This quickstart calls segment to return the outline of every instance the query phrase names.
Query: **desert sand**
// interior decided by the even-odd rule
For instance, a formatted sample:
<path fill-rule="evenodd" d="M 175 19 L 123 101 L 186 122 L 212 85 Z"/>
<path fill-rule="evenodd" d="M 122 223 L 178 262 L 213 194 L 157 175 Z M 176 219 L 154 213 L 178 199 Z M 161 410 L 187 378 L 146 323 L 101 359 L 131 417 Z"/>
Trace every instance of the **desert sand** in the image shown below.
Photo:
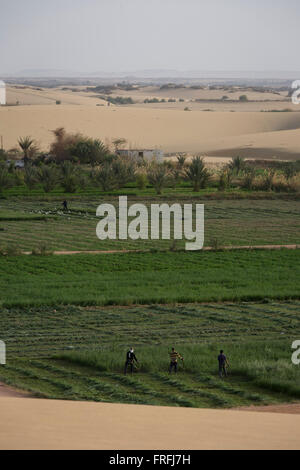
<path fill-rule="evenodd" d="M 2 425 L 0 431 L 0 449 L 10 450 L 17 449 L 97 449 L 123 450 L 140 449 L 174 450 L 181 449 L 300 449 L 300 415 L 238 411 L 176 408 L 113 404 L 61 401 L 26 398 L 0 398 L 0 412 Z"/>
<path fill-rule="evenodd" d="M 101 107 L 82 105 L 74 106 L 70 105 L 50 106 L 38 105 L 34 106 L 0 107 L 0 133 L 3 137 L 4 147 L 8 149 L 16 146 L 19 137 L 29 135 L 35 138 L 45 150 L 53 138 L 51 131 L 58 127 L 64 127 L 71 132 L 80 132 L 105 141 L 118 137 L 123 137 L 127 139 L 131 147 L 154 148 L 161 148 L 166 152 L 188 152 L 228 157 L 245 151 L 254 158 L 266 157 L 291 158 L 297 158 L 299 150 L 300 132 L 300 113 L 235 113 L 221 112 L 207 113 L 200 111 L 186 112 L 179 110 L 134 108 L 128 107 Z"/>
<path fill-rule="evenodd" d="M 59 127 L 65 127 L 68 132 L 80 132 L 108 143 L 113 139 L 121 137 L 126 138 L 130 147 L 153 148 L 161 148 L 167 153 L 176 154 L 176 152 L 197 153 L 219 159 L 240 155 L 249 158 L 265 158 L 294 159 L 299 157 L 300 125 L 300 112 L 271 113 L 259 111 L 268 107 L 282 109 L 289 107 L 296 111 L 300 111 L 297 106 L 288 101 L 279 102 L 274 99 L 285 99 L 284 96 L 266 93 L 248 93 L 249 97 L 262 100 L 242 104 L 212 103 L 215 112 L 206 112 L 202 109 L 209 108 L 208 104 L 189 103 L 190 112 L 183 111 L 187 103 L 161 103 L 157 105 L 145 104 L 141 101 L 134 105 L 122 106 L 108 105 L 95 93 L 85 92 L 80 89 L 76 92 L 59 88 L 49 89 L 38 89 L 31 87 L 7 87 L 8 102 L 14 103 L 19 100 L 19 106 L 0 107 L 0 134 L 3 138 L 4 149 L 15 148 L 19 137 L 29 135 L 36 139 L 42 149 L 46 150 L 52 139 L 51 131 Z M 129 96 L 135 94 L 140 100 L 155 91 L 162 97 L 185 94 L 185 98 L 208 97 L 220 97 L 221 91 L 207 90 L 152 90 L 148 88 L 126 93 L 123 89 L 115 93 L 119 95 Z M 241 92 L 231 94 L 236 99 Z M 56 106 L 56 100 L 60 100 L 61 104 Z M 272 101 L 263 103 L 264 98 Z"/>

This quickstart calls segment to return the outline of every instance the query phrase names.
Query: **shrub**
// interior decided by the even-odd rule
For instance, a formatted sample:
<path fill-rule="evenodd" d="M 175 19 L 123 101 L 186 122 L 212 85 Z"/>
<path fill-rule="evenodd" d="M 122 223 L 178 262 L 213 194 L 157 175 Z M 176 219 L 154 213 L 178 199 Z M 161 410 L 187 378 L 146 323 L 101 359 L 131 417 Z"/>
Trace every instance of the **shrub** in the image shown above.
<path fill-rule="evenodd" d="M 243 178 L 241 183 L 241 187 L 248 190 L 252 190 L 253 189 L 256 173 L 255 169 L 253 168 L 248 168 L 245 170 L 245 174 Z"/>
<path fill-rule="evenodd" d="M 147 177 L 145 173 L 138 173 L 136 179 L 136 183 L 139 190 L 144 190 L 146 187 L 148 182 Z"/>
<path fill-rule="evenodd" d="M 78 184 L 78 174 L 77 170 L 74 166 L 70 161 L 65 161 L 61 164 L 60 168 L 61 174 L 61 180 L 60 178 L 61 185 L 67 193 L 73 193 L 76 191 Z"/>
<path fill-rule="evenodd" d="M 170 171 L 165 165 L 156 163 L 153 162 L 149 167 L 147 175 L 149 181 L 155 189 L 156 193 L 159 195 L 161 194 L 164 187 L 166 187 L 170 179 Z"/>
<path fill-rule="evenodd" d="M 2 193 L 4 189 L 6 189 L 12 186 L 12 179 L 11 175 L 10 175 L 5 162 L 0 162 L 0 193 Z"/>
<path fill-rule="evenodd" d="M 34 256 L 49 256 L 53 254 L 53 251 L 48 249 L 46 244 L 44 243 L 40 243 L 40 245 L 36 248 L 33 249 L 31 254 Z"/>
<path fill-rule="evenodd" d="M 108 191 L 115 189 L 116 185 L 115 174 L 110 164 L 106 162 L 96 171 L 92 173 L 92 178 L 96 185 L 100 185 L 103 191 L 107 192 Z"/>
<path fill-rule="evenodd" d="M 101 141 L 97 139 L 93 139 L 85 137 L 78 137 L 78 140 L 71 144 L 69 148 L 69 154 L 83 164 L 90 164 L 93 166 L 100 164 L 105 160 L 109 153 L 108 149 Z"/>
<path fill-rule="evenodd" d="M 261 189 L 266 191 L 270 191 L 272 190 L 274 186 L 274 182 L 275 170 L 265 170 L 262 176 L 261 183 Z"/>
<path fill-rule="evenodd" d="M 118 158 L 112 162 L 112 169 L 116 185 L 119 189 L 123 187 L 128 183 L 134 181 L 135 177 L 135 166 L 134 162 L 130 159 L 124 159 Z"/>
<path fill-rule="evenodd" d="M 24 175 L 24 180 L 25 184 L 30 190 L 34 188 L 38 182 L 39 178 L 38 177 L 38 172 L 36 167 L 30 164 L 25 166 Z"/>
<path fill-rule="evenodd" d="M 242 102 L 247 102 L 248 100 L 248 99 L 247 95 L 242 95 L 239 97 L 239 101 Z"/>
<path fill-rule="evenodd" d="M 52 191 L 59 182 L 59 175 L 58 171 L 56 167 L 52 165 L 41 165 L 38 172 L 38 178 L 43 188 L 46 193 Z"/>
<path fill-rule="evenodd" d="M 232 178 L 232 172 L 228 169 L 226 169 L 222 171 L 219 177 L 218 186 L 219 191 L 224 191 L 230 187 Z"/>

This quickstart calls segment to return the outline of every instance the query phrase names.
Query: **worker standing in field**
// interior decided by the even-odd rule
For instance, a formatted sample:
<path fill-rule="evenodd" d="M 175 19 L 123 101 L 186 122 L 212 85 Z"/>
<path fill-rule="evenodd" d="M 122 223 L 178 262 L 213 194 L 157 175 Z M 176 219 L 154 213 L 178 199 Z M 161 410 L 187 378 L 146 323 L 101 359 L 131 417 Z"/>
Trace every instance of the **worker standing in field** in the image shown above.
<path fill-rule="evenodd" d="M 126 360 L 124 373 L 126 376 L 127 372 L 128 366 L 130 366 L 130 370 L 131 374 L 133 373 L 134 361 L 137 363 L 138 363 L 138 361 L 135 355 L 134 351 L 135 350 L 131 347 L 129 351 L 127 352 L 126 356 Z"/>
<path fill-rule="evenodd" d="M 174 368 L 174 372 L 177 373 L 178 367 L 178 359 L 184 360 L 182 356 L 177 352 L 176 353 L 174 346 L 170 354 L 169 352 L 171 361 L 170 364 L 169 369 L 169 373 L 171 373 L 173 368 Z"/>
<path fill-rule="evenodd" d="M 66 200 L 64 200 L 62 204 L 63 208 L 63 210 L 68 211 L 68 204 Z"/>
<path fill-rule="evenodd" d="M 224 373 L 224 376 L 227 377 L 227 368 L 229 365 L 229 363 L 226 356 L 225 355 L 223 350 L 221 350 L 219 356 L 218 355 L 219 369 L 219 374 L 220 378 L 222 378 Z"/>

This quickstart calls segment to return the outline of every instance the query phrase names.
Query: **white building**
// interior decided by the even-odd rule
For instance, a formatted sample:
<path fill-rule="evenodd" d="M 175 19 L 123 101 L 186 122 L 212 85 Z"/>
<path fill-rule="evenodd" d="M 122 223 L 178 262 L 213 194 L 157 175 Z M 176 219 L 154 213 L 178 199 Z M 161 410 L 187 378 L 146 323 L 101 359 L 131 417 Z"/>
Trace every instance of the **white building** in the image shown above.
<path fill-rule="evenodd" d="M 164 154 L 162 150 L 156 149 L 120 149 L 116 152 L 120 157 L 124 156 L 124 157 L 128 156 L 136 159 L 137 160 L 143 159 L 149 161 L 156 161 L 160 163 L 162 163 L 163 162 Z"/>
<path fill-rule="evenodd" d="M 4 82 L 0 80 L 0 105 L 6 105 L 6 86 Z"/>

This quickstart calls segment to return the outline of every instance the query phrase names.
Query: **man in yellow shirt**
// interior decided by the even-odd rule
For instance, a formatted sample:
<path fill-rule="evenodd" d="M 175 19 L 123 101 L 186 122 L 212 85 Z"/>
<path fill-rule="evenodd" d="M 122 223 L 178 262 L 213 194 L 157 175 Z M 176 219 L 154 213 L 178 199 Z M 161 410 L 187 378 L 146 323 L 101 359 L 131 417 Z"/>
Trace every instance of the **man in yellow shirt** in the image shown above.
<path fill-rule="evenodd" d="M 176 353 L 174 346 L 170 354 L 169 352 L 171 361 L 170 364 L 169 369 L 169 373 L 171 373 L 173 368 L 174 368 L 174 372 L 177 373 L 178 365 L 178 359 L 181 359 L 183 362 L 183 358 L 177 351 Z"/>

